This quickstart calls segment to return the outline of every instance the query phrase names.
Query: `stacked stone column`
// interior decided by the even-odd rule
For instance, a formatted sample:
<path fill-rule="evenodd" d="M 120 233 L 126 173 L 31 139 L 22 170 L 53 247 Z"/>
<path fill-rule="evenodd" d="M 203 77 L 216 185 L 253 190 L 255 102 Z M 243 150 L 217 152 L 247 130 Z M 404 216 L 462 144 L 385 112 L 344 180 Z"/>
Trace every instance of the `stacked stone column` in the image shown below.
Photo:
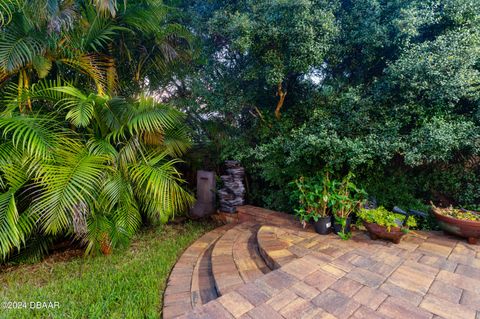
<path fill-rule="evenodd" d="M 223 182 L 224 187 L 218 191 L 218 193 L 220 204 L 220 211 L 225 212 L 232 213 L 236 213 L 236 207 L 244 204 L 245 188 L 243 183 L 245 171 L 238 161 L 225 161 L 226 170 L 226 174 L 221 176 L 221 179 Z"/>

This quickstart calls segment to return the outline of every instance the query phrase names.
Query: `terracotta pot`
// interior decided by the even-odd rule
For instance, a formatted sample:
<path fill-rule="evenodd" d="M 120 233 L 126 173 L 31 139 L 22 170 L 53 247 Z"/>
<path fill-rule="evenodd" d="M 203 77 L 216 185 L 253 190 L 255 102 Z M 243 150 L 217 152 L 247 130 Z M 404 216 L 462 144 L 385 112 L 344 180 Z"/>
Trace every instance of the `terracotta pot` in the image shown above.
<path fill-rule="evenodd" d="M 399 243 L 401 239 L 405 234 L 401 229 L 400 227 L 391 227 L 389 232 L 385 226 L 381 226 L 377 224 L 373 223 L 369 223 L 364 221 L 363 223 L 369 233 L 370 236 L 372 240 L 375 240 L 379 238 L 389 240 L 396 244 L 398 244 Z"/>
<path fill-rule="evenodd" d="M 454 218 L 441 214 L 439 208 L 433 208 L 432 211 L 440 226 L 445 232 L 463 237 L 468 239 L 468 244 L 476 244 L 480 236 L 480 222 L 476 221 L 463 220 Z"/>

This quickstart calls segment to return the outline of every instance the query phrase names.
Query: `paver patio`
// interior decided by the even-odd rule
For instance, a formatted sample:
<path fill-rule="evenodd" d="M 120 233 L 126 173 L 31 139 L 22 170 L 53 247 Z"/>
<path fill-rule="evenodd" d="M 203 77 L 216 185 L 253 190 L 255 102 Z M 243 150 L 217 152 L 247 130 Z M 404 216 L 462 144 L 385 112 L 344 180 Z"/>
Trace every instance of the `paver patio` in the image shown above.
<path fill-rule="evenodd" d="M 380 240 L 372 241 L 363 231 L 355 231 L 352 240 L 344 241 L 334 235 L 321 236 L 308 229 L 304 230 L 288 216 L 250 206 L 240 208 L 237 222 L 218 229 L 208 236 L 218 238 L 215 242 L 207 244 L 205 238 L 194 244 L 181 258 L 172 272 L 165 295 L 163 317 L 168 318 L 411 318 L 450 318 L 480 319 L 480 245 L 468 245 L 463 239 L 445 235 L 440 232 L 411 232 L 397 245 Z M 208 247 L 214 247 L 210 256 L 211 268 L 206 267 L 203 274 L 195 273 Z M 210 292 L 203 302 L 192 296 L 205 289 Z M 206 284 L 204 289 L 198 286 L 198 277 Z"/>

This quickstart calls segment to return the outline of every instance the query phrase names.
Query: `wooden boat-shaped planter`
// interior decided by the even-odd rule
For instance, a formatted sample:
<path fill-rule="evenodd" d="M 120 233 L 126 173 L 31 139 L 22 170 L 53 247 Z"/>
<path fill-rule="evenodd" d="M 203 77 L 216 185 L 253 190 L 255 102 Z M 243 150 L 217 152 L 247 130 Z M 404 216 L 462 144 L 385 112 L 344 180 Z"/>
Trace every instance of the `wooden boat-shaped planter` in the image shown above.
<path fill-rule="evenodd" d="M 477 221 L 463 220 L 447 216 L 441 213 L 441 209 L 433 206 L 432 211 L 440 226 L 445 232 L 456 235 L 462 237 L 467 238 L 469 244 L 476 244 L 480 236 L 480 222 Z"/>
<path fill-rule="evenodd" d="M 364 221 L 363 223 L 365 227 L 369 233 L 371 239 L 374 240 L 379 239 L 377 238 L 389 240 L 396 244 L 398 244 L 403 236 L 405 235 L 405 232 L 399 227 L 391 227 L 389 232 L 385 226 L 381 226 L 377 224 L 373 223 L 369 223 Z"/>

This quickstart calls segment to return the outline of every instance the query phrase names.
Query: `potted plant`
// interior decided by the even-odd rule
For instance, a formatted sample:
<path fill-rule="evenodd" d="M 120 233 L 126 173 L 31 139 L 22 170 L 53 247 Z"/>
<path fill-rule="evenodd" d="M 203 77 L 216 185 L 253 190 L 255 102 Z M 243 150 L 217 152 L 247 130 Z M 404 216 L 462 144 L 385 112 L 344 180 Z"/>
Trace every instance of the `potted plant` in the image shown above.
<path fill-rule="evenodd" d="M 390 240 L 396 244 L 398 244 L 403 236 L 407 233 L 410 227 L 416 227 L 416 221 L 413 216 L 406 216 L 388 211 L 388 210 L 381 206 L 375 209 L 361 209 L 357 214 L 359 221 L 362 221 L 370 236 L 373 240 L 380 238 Z"/>
<path fill-rule="evenodd" d="M 450 208 L 441 208 L 437 207 L 431 203 L 432 207 L 432 211 L 440 226 L 445 232 L 460 236 L 468 239 L 469 244 L 476 244 L 480 236 L 480 212 L 458 208 L 448 207 Z"/>
<path fill-rule="evenodd" d="M 331 225 L 331 217 L 329 213 L 330 187 L 330 182 L 329 171 L 325 170 L 323 174 L 310 178 L 301 177 L 292 183 L 296 186 L 296 190 L 293 194 L 298 201 L 299 206 L 295 211 L 304 228 L 307 223 L 313 220 L 314 227 L 317 233 L 322 234 L 326 234 L 330 233 Z"/>
<path fill-rule="evenodd" d="M 350 229 L 351 221 L 351 214 L 359 209 L 364 201 L 365 201 L 366 193 L 363 189 L 358 188 L 352 181 L 354 174 L 350 172 L 340 181 L 333 181 L 333 190 L 331 196 L 330 205 L 331 203 L 334 219 L 333 226 L 334 232 L 340 236 L 341 238 L 346 240 L 351 237 Z"/>

